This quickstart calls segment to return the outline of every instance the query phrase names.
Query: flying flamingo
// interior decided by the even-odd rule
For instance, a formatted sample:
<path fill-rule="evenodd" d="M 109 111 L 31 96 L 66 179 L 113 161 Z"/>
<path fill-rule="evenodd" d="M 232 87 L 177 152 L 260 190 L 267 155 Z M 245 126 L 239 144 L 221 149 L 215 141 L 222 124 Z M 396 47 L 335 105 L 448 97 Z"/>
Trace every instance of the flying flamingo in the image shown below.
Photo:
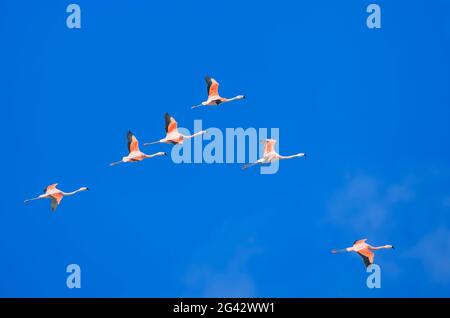
<path fill-rule="evenodd" d="M 48 198 L 51 200 L 51 210 L 54 212 L 57 208 L 61 201 L 64 196 L 71 196 L 79 192 L 90 190 L 86 187 L 82 187 L 75 191 L 66 193 L 56 188 L 57 184 L 59 183 L 55 183 L 51 185 L 50 185 L 44 189 L 44 193 L 35 198 L 25 200 L 24 203 L 29 202 L 35 200 L 41 199 Z"/>
<path fill-rule="evenodd" d="M 207 89 L 208 99 L 200 104 L 195 106 L 192 106 L 192 109 L 203 106 L 217 106 L 223 103 L 232 101 L 237 100 L 245 99 L 245 95 L 237 95 L 236 97 L 230 98 L 231 99 L 221 97 L 218 92 L 219 84 L 216 80 L 206 75 L 205 80 L 207 85 Z"/>
<path fill-rule="evenodd" d="M 165 115 L 165 123 L 166 137 L 158 141 L 153 142 L 149 143 L 145 143 L 144 146 L 147 146 L 153 144 L 161 143 L 178 144 L 182 144 L 185 139 L 190 139 L 195 137 L 206 133 L 207 131 L 203 130 L 192 135 L 184 135 L 180 133 L 179 132 L 177 126 L 178 125 L 175 119 L 166 112 Z"/>
<path fill-rule="evenodd" d="M 366 268 L 374 262 L 374 255 L 373 251 L 383 249 L 394 249 L 394 246 L 390 245 L 386 245 L 375 247 L 370 245 L 366 243 L 367 239 L 362 239 L 354 242 L 352 246 L 344 249 L 336 250 L 332 250 L 333 255 L 334 254 L 344 252 L 355 252 L 359 254 L 362 258 L 365 266 Z"/>
<path fill-rule="evenodd" d="M 276 140 L 272 139 L 268 139 L 268 140 L 261 141 L 265 144 L 264 147 L 264 152 L 263 157 L 257 160 L 256 162 L 245 165 L 241 168 L 246 169 L 255 165 L 268 163 L 273 162 L 278 160 L 295 158 L 300 157 L 304 157 L 307 155 L 304 153 L 299 153 L 294 155 L 288 156 L 283 156 L 279 154 L 275 151 L 275 148 Z"/>
<path fill-rule="evenodd" d="M 121 163 L 142 161 L 147 158 L 151 158 L 157 156 L 163 156 L 168 155 L 164 152 L 158 152 L 154 154 L 150 155 L 148 155 L 140 151 L 139 147 L 139 143 L 138 141 L 131 131 L 129 131 L 127 135 L 128 144 L 128 148 L 129 152 L 128 156 L 123 157 L 122 160 L 115 162 L 111 163 L 110 166 L 113 166 Z"/>

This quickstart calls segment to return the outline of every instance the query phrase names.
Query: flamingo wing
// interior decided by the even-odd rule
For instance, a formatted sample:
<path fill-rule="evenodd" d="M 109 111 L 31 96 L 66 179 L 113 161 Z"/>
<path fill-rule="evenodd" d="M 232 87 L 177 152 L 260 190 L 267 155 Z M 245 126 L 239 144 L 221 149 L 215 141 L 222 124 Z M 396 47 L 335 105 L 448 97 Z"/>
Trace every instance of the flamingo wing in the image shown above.
<path fill-rule="evenodd" d="M 214 79 L 208 76 L 206 76 L 205 79 L 207 86 L 207 91 L 209 100 L 212 97 L 219 97 L 218 89 L 219 87 L 219 83 Z"/>
<path fill-rule="evenodd" d="M 367 249 L 363 249 L 357 252 L 362 258 L 365 266 L 366 268 L 372 264 L 373 264 L 374 258 L 374 253 L 368 249 L 366 248 Z"/>
<path fill-rule="evenodd" d="M 362 239 L 354 241 L 353 245 L 364 243 L 367 241 L 367 238 L 363 239 Z"/>
<path fill-rule="evenodd" d="M 46 187 L 43 192 L 46 193 L 54 189 L 56 189 L 56 187 L 58 184 L 59 183 L 56 183 L 52 184 Z"/>
<path fill-rule="evenodd" d="M 177 130 L 177 123 L 175 119 L 166 112 L 165 115 L 165 129 L 167 134 L 168 134 Z"/>
<path fill-rule="evenodd" d="M 265 155 L 267 153 L 273 152 L 275 149 L 276 140 L 270 139 L 265 141 L 264 150 Z"/>
<path fill-rule="evenodd" d="M 60 193 L 55 193 L 50 196 L 51 202 L 51 208 L 52 212 L 55 212 L 63 197 L 64 196 Z"/>
<path fill-rule="evenodd" d="M 128 149 L 130 153 L 135 151 L 139 151 L 139 144 L 137 139 L 130 130 L 127 134 L 128 148 Z"/>

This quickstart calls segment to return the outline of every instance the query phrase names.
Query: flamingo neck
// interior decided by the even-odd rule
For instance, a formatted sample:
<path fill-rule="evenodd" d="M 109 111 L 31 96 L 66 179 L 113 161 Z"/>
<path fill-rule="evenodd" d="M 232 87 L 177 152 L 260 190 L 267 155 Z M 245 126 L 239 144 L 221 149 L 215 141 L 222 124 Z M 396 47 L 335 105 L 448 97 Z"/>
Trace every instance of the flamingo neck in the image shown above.
<path fill-rule="evenodd" d="M 86 190 L 82 188 L 79 189 L 71 192 L 65 193 L 67 192 L 63 192 L 63 195 L 66 196 L 70 196 L 75 195 L 75 194 Z"/>
<path fill-rule="evenodd" d="M 284 156 L 280 155 L 279 158 L 280 159 L 290 159 L 299 157 L 303 157 L 305 155 L 302 153 L 297 154 L 288 156 Z"/>
<path fill-rule="evenodd" d="M 372 247 L 373 250 L 388 249 L 393 248 L 389 245 L 382 245 L 384 246 Z"/>
<path fill-rule="evenodd" d="M 184 139 L 190 139 L 200 135 L 202 135 L 206 133 L 206 131 L 201 131 L 196 133 L 195 133 L 192 135 L 188 136 L 184 136 Z"/>
<path fill-rule="evenodd" d="M 226 100 L 227 102 L 231 102 L 231 101 L 243 99 L 244 98 L 240 95 L 236 96 L 232 98 Z"/>

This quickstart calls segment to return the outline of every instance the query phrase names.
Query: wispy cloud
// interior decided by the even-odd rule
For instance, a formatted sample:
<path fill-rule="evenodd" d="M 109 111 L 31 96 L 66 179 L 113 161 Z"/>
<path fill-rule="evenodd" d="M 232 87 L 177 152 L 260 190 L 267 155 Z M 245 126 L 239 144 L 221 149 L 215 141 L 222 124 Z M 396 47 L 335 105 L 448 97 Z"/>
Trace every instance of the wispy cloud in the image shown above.
<path fill-rule="evenodd" d="M 450 196 L 448 196 L 444 198 L 443 201 L 443 206 L 446 208 L 450 208 Z"/>
<path fill-rule="evenodd" d="M 344 187 L 334 193 L 327 207 L 327 220 L 337 225 L 349 228 L 356 231 L 365 233 L 369 235 L 380 229 L 387 221 L 388 217 L 392 214 L 396 206 L 412 199 L 414 195 L 412 187 L 413 182 L 411 177 L 407 178 L 402 182 L 393 184 L 385 184 L 375 177 L 360 174 L 355 176 L 350 177 Z"/>
<path fill-rule="evenodd" d="M 246 268 L 247 263 L 254 255 L 258 254 L 262 251 L 257 248 L 239 248 L 224 266 L 216 266 L 203 264 L 192 266 L 185 278 L 191 295 L 196 294 L 201 297 L 256 297 L 256 288 L 254 280 Z"/>
<path fill-rule="evenodd" d="M 417 259 L 421 262 L 433 280 L 440 283 L 450 283 L 450 229 L 445 227 L 441 227 L 430 233 L 419 240 L 415 246 L 414 246 L 405 253 L 405 256 Z"/>

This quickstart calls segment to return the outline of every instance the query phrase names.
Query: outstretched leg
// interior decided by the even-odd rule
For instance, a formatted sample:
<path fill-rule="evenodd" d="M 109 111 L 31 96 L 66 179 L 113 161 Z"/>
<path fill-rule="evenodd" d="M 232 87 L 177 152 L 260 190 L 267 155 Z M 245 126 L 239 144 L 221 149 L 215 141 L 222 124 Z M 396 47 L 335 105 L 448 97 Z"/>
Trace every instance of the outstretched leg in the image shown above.
<path fill-rule="evenodd" d="M 24 200 L 24 204 L 25 203 L 36 200 L 41 199 L 41 197 L 34 197 L 36 198 L 28 199 Z"/>
<path fill-rule="evenodd" d="M 260 162 L 257 162 L 248 164 L 242 166 L 242 169 L 245 170 L 253 166 L 260 164 Z"/>
<path fill-rule="evenodd" d="M 110 166 L 113 166 L 123 163 L 122 159 L 121 161 L 117 161 L 117 162 L 110 163 Z"/>
<path fill-rule="evenodd" d="M 349 252 L 350 250 L 350 248 L 347 248 L 343 249 L 333 249 L 331 252 L 334 254 L 346 252 Z"/>

